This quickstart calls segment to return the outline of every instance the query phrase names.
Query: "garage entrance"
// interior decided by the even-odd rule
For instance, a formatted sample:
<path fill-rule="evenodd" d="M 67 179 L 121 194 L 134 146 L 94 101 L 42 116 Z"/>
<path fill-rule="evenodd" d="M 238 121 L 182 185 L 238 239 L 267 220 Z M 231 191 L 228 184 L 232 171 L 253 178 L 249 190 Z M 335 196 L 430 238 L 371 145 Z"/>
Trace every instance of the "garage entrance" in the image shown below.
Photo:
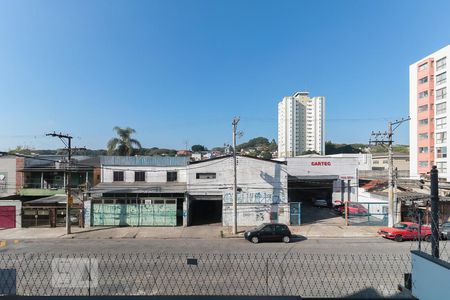
<path fill-rule="evenodd" d="M 288 181 L 288 196 L 289 202 L 301 202 L 301 220 L 302 224 L 321 222 L 330 219 L 336 218 L 337 214 L 331 209 L 333 189 L 333 182 L 339 177 L 330 176 L 308 177 L 297 177 L 289 176 Z M 326 200 L 328 204 L 328 207 L 318 207 L 314 206 L 315 200 Z"/>
<path fill-rule="evenodd" d="M 16 226 L 16 207 L 14 206 L 0 206 L 0 228 L 15 228 Z"/>
<path fill-rule="evenodd" d="M 190 225 L 198 225 L 213 224 L 222 225 L 222 196 L 198 196 L 192 197 L 191 195 L 189 205 Z"/>

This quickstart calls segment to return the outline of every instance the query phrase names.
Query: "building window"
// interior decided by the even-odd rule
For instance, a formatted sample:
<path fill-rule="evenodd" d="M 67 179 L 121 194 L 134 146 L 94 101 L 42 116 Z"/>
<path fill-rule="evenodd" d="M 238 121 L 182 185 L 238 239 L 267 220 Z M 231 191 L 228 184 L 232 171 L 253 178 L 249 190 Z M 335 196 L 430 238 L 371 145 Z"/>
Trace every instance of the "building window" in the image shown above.
<path fill-rule="evenodd" d="M 447 147 L 436 147 L 436 152 L 437 158 L 446 158 L 447 156 Z"/>
<path fill-rule="evenodd" d="M 428 90 L 424 91 L 419 93 L 419 97 L 420 99 L 423 98 L 428 97 Z"/>
<path fill-rule="evenodd" d="M 444 118 L 437 118 L 436 121 L 436 129 L 443 129 L 446 125 L 446 117 L 442 117 Z"/>
<path fill-rule="evenodd" d="M 436 105 L 436 114 L 442 114 L 446 113 L 446 102 L 441 103 L 437 104 Z"/>
<path fill-rule="evenodd" d="M 447 139 L 447 132 L 438 132 L 440 133 L 436 133 L 436 143 L 446 143 Z"/>
<path fill-rule="evenodd" d="M 216 173 L 196 173 L 196 179 L 215 179 L 216 177 Z"/>
<path fill-rule="evenodd" d="M 122 171 L 114 171 L 113 174 L 113 181 L 124 181 L 124 172 Z"/>
<path fill-rule="evenodd" d="M 445 86 L 444 88 L 443 88 L 436 90 L 436 100 L 438 100 L 445 99 L 446 97 L 446 90 L 447 90 Z"/>
<path fill-rule="evenodd" d="M 426 76 L 424 77 L 419 79 L 419 84 L 423 84 L 428 82 L 428 76 Z"/>
<path fill-rule="evenodd" d="M 436 71 L 438 71 L 444 69 L 446 66 L 446 57 L 443 58 L 436 61 Z"/>
<path fill-rule="evenodd" d="M 447 173 L 447 162 L 437 162 L 436 164 L 438 171 L 438 172 L 443 173 Z"/>
<path fill-rule="evenodd" d="M 428 162 L 426 161 L 419 161 L 419 166 L 422 167 L 428 167 Z"/>
<path fill-rule="evenodd" d="M 428 69 L 428 63 L 423 63 L 425 64 L 420 65 L 418 68 L 419 71 L 422 71 Z"/>
<path fill-rule="evenodd" d="M 420 133 L 419 136 L 420 141 L 421 140 L 428 139 L 428 133 Z"/>
<path fill-rule="evenodd" d="M 419 153 L 428 153 L 428 147 L 419 147 Z"/>
<path fill-rule="evenodd" d="M 428 110 L 428 105 L 422 105 L 418 107 L 418 112 L 423 112 Z"/>
<path fill-rule="evenodd" d="M 177 181 L 177 172 L 175 171 L 168 171 L 167 174 L 167 182 L 172 182 Z"/>
<path fill-rule="evenodd" d="M 423 119 L 419 120 L 419 125 L 427 125 L 428 123 L 428 119 Z"/>
<path fill-rule="evenodd" d="M 141 181 L 141 182 L 145 181 L 145 171 L 136 171 L 135 174 L 135 182 L 137 182 Z"/>
<path fill-rule="evenodd" d="M 436 85 L 438 85 L 442 84 L 446 82 L 446 72 L 442 73 L 436 76 Z"/>

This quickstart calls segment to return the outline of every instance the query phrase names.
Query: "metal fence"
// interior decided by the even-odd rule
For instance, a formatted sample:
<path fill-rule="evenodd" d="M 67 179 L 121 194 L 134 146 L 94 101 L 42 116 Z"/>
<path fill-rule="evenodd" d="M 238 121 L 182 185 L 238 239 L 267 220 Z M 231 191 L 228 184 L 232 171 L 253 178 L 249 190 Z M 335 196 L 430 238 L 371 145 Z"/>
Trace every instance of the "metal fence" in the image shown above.
<path fill-rule="evenodd" d="M 406 213 L 408 221 L 410 221 L 421 225 L 423 226 L 418 226 L 420 230 L 420 235 L 418 232 L 413 241 L 416 242 L 412 244 L 411 249 L 422 251 L 433 256 L 432 246 L 433 244 L 431 230 L 434 221 L 431 215 L 429 205 L 422 206 L 412 205 L 407 208 Z M 446 202 L 445 205 L 440 205 L 437 228 L 439 228 L 439 238 L 436 242 L 437 253 L 439 254 L 439 259 L 450 263 L 450 238 L 449 227 L 450 221 L 448 217 L 449 213 L 449 207 Z"/>
<path fill-rule="evenodd" d="M 131 254 L 91 254 L 87 255 L 38 253 L 40 254 L 1 254 L 0 259 L 0 293 L 33 296 L 67 295 L 71 296 L 90 295 L 243 295 L 291 295 L 307 297 L 344 297 L 348 296 L 369 297 L 393 296 L 398 295 L 398 285 L 404 283 L 404 273 L 410 273 L 410 258 L 408 254 L 301 254 L 297 253 L 285 254 L 158 254 L 135 253 Z"/>

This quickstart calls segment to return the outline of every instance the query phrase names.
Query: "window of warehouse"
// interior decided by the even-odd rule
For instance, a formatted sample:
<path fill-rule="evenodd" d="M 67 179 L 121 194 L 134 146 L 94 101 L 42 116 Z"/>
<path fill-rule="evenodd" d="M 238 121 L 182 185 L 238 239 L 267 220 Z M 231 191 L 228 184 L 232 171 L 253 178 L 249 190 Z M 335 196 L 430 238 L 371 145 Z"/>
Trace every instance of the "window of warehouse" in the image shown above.
<path fill-rule="evenodd" d="M 124 181 L 124 172 L 122 171 L 114 171 L 113 174 L 113 181 Z"/>
<path fill-rule="evenodd" d="M 145 181 L 145 171 L 136 171 L 135 174 L 135 182 L 141 182 Z"/>
<path fill-rule="evenodd" d="M 196 179 L 215 179 L 216 177 L 216 173 L 196 173 Z"/>
<path fill-rule="evenodd" d="M 177 181 L 177 172 L 175 171 L 168 171 L 167 174 L 167 182 L 172 182 Z"/>

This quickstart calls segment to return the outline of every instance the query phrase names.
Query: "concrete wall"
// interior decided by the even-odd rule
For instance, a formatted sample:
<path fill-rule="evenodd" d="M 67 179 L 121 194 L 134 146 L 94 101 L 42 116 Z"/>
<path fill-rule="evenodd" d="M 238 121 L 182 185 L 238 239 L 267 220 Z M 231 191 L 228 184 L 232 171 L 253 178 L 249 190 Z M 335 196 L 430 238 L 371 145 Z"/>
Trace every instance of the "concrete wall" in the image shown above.
<path fill-rule="evenodd" d="M 411 255 L 412 259 L 412 294 L 419 299 L 424 300 L 448 299 L 449 290 L 448 286 L 450 282 L 450 264 L 444 261 L 435 259 L 428 255 L 424 254 L 419 255 L 419 251 L 412 251 Z"/>
<path fill-rule="evenodd" d="M 237 158 L 237 177 L 238 187 L 245 193 L 263 193 L 272 194 L 279 197 L 281 202 L 287 202 L 287 178 L 286 165 L 279 163 L 251 158 L 239 156 Z M 232 193 L 233 181 L 233 157 L 221 158 L 194 164 L 188 165 L 187 188 L 190 195 L 221 195 L 225 193 Z M 216 173 L 216 179 L 196 179 L 196 173 Z"/>
<path fill-rule="evenodd" d="M 358 191 L 357 192 L 358 182 L 358 170 L 359 160 L 355 157 L 343 157 L 321 156 L 314 155 L 312 156 L 304 156 L 291 158 L 287 158 L 287 173 L 291 176 L 300 177 L 308 180 L 308 176 L 312 181 L 316 178 L 330 179 L 334 178 L 332 199 L 333 203 L 342 198 L 341 191 L 341 180 L 343 180 L 345 184 L 344 195 L 344 200 L 348 200 L 348 180 L 350 180 L 350 186 L 351 192 L 350 197 L 350 201 L 357 201 Z"/>
<path fill-rule="evenodd" d="M 287 201 L 287 173 L 285 164 L 239 156 L 238 155 L 237 176 L 238 187 L 240 190 L 237 197 L 238 207 L 238 225 L 243 226 L 253 226 L 272 221 L 276 221 L 289 224 L 289 207 Z M 233 157 L 226 157 L 194 164 L 188 166 L 187 187 L 188 193 L 192 195 L 222 195 L 223 203 L 223 226 L 231 226 L 233 218 L 232 210 L 233 192 Z M 197 179 L 197 173 L 214 173 L 216 178 L 210 179 Z"/>
<path fill-rule="evenodd" d="M 372 154 L 370 153 L 357 153 L 353 154 L 347 153 L 343 153 L 341 154 L 337 154 L 327 155 L 327 157 L 331 157 L 350 158 L 356 158 L 358 162 L 358 169 L 359 171 L 366 170 L 372 170 Z"/>
<path fill-rule="evenodd" d="M 16 158 L 12 156 L 8 156 L 4 157 L 0 157 L 0 198 L 16 194 Z"/>
<path fill-rule="evenodd" d="M 239 226 L 255 226 L 259 225 L 263 223 L 278 222 L 290 225 L 290 212 L 288 204 L 238 204 L 237 221 Z M 232 226 L 233 222 L 233 210 L 232 205 L 228 204 L 224 204 L 223 209 L 223 226 Z"/>
<path fill-rule="evenodd" d="M 21 212 L 22 206 L 22 202 L 19 200 L 0 200 L 0 209 L 1 211 L 1 206 L 15 206 L 16 216 L 16 228 L 21 228 L 22 226 L 22 210 Z"/>
<path fill-rule="evenodd" d="M 146 178 L 145 182 L 152 183 L 158 183 L 167 182 L 167 171 L 177 171 L 177 182 L 186 182 L 186 167 L 162 167 L 140 166 L 108 166 L 104 165 L 102 169 L 102 176 L 101 181 L 104 183 L 109 183 L 113 182 L 113 171 L 124 171 L 124 182 L 135 182 L 135 171 L 146 171 Z"/>

